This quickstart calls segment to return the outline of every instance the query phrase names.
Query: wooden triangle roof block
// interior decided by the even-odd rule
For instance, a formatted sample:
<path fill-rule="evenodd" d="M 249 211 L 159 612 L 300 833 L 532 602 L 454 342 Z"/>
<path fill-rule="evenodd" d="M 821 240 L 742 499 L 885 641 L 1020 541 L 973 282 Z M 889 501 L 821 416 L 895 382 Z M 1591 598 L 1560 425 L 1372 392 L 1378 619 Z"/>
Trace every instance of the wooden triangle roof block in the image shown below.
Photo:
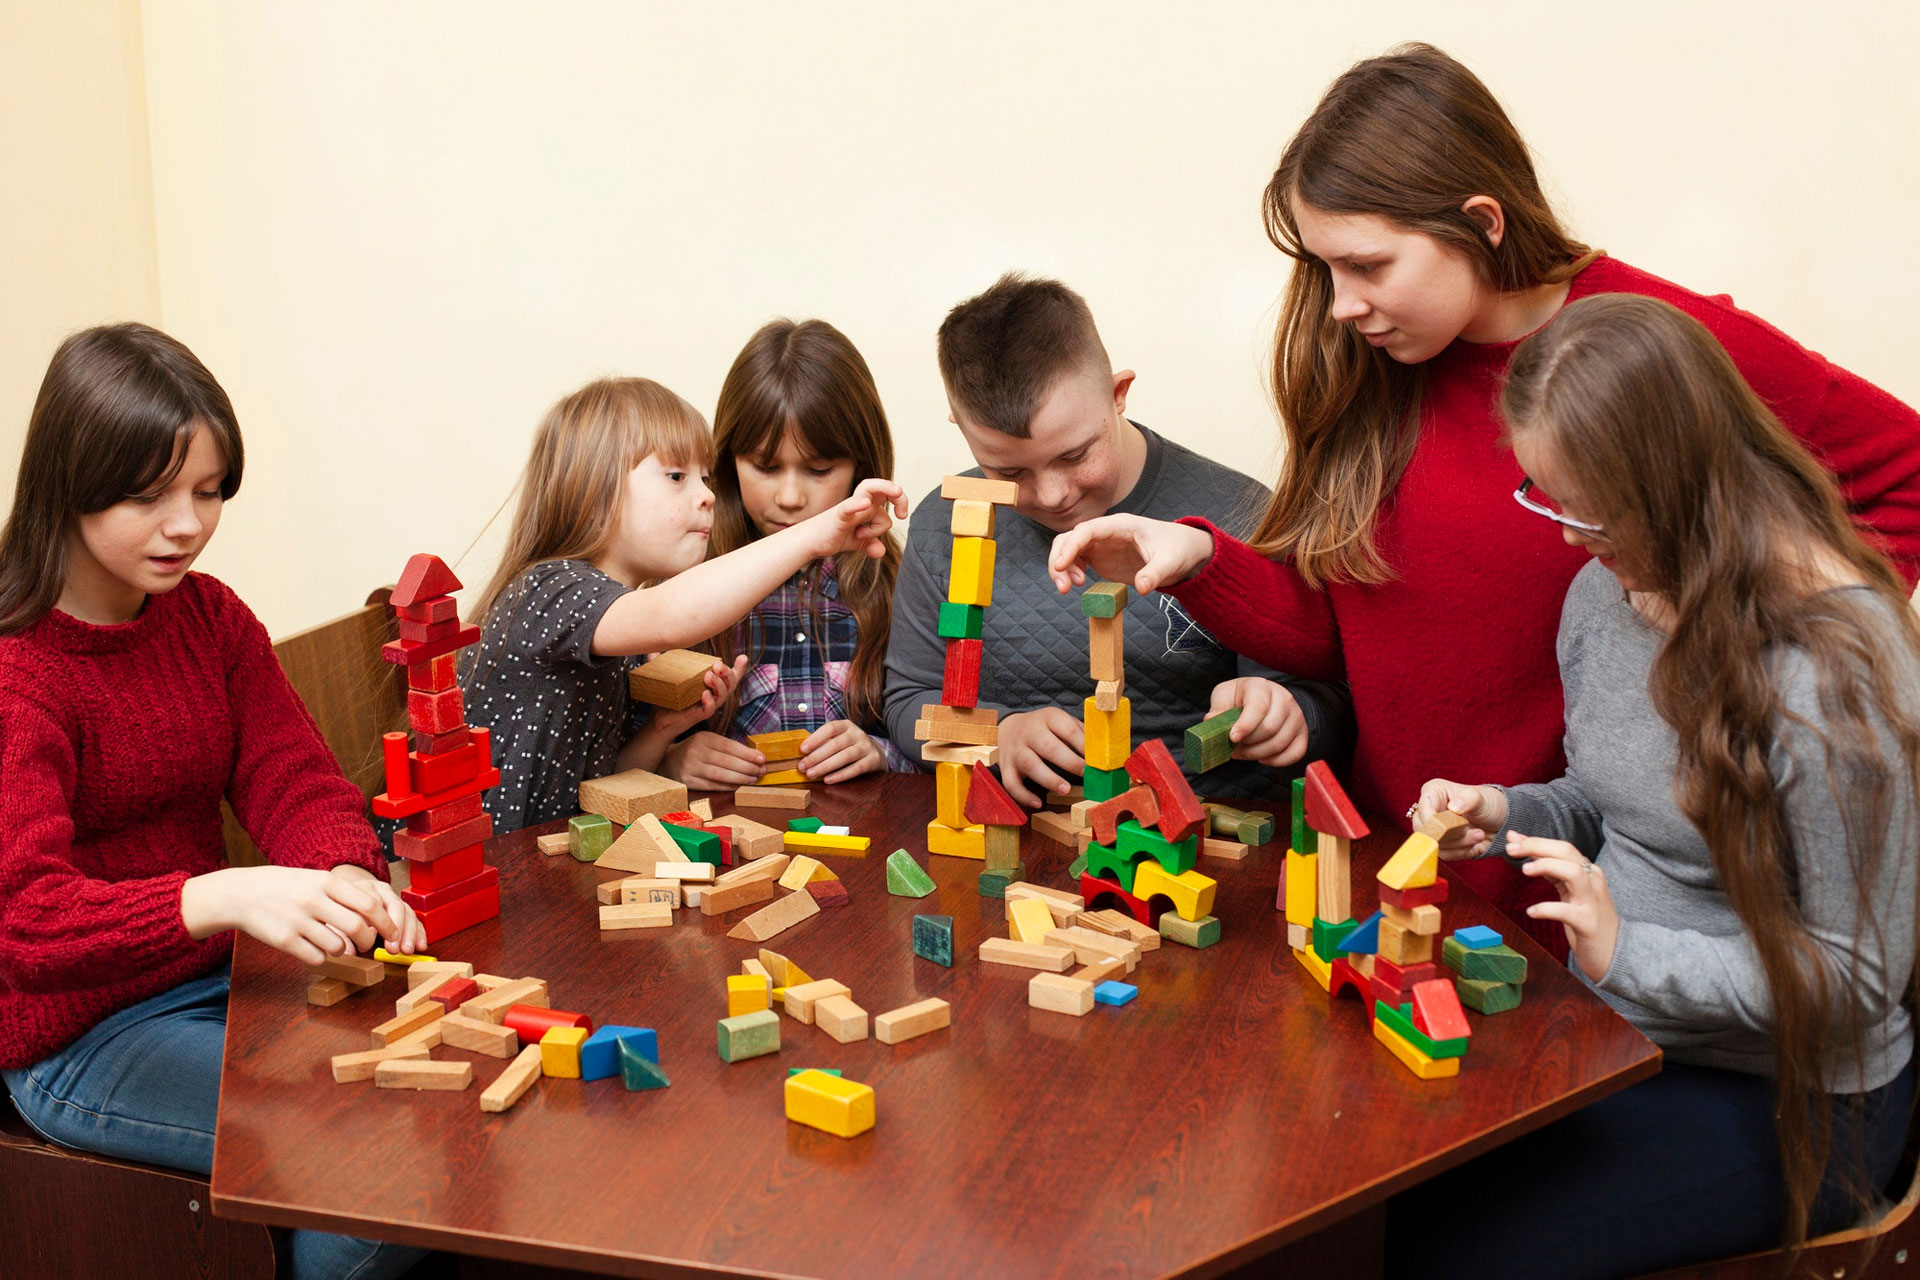
<path fill-rule="evenodd" d="M 976 761 L 972 766 L 971 780 L 964 808 L 965 817 L 969 823 L 993 826 L 1026 826 L 1029 820 L 1027 812 L 1010 796 L 991 769 L 982 763 Z"/>
<path fill-rule="evenodd" d="M 461 589 L 463 584 L 439 557 L 425 552 L 411 556 L 390 597 L 389 604 L 397 608 L 413 606 L 434 598 L 449 595 Z"/>
<path fill-rule="evenodd" d="M 1331 770 L 1324 761 L 1316 761 L 1306 767 L 1304 804 L 1307 823 L 1316 830 L 1348 840 L 1359 840 L 1369 836 L 1369 831 Z"/>

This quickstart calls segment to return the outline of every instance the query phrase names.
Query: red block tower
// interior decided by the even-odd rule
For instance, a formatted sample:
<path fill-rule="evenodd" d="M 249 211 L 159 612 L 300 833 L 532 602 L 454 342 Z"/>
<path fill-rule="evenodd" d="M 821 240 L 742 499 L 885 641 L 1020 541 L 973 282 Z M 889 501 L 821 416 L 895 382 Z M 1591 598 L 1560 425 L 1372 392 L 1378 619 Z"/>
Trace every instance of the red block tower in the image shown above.
<path fill-rule="evenodd" d="M 406 821 L 393 840 L 396 854 L 408 861 L 412 879 L 401 897 L 417 912 L 430 945 L 473 924 L 499 916 L 498 870 L 483 863 L 482 842 L 493 834 L 492 819 L 482 810 L 481 793 L 497 784 L 501 774 L 491 765 L 490 731 L 465 724 L 463 696 L 456 679 L 456 652 L 479 639 L 479 627 L 460 622 L 451 594 L 463 585 L 438 557 L 422 553 L 411 557 L 390 600 L 398 617 L 399 639 L 383 646 L 382 658 L 407 668 L 410 735 L 394 731 L 382 737 L 387 791 L 371 800 L 375 815 Z"/>

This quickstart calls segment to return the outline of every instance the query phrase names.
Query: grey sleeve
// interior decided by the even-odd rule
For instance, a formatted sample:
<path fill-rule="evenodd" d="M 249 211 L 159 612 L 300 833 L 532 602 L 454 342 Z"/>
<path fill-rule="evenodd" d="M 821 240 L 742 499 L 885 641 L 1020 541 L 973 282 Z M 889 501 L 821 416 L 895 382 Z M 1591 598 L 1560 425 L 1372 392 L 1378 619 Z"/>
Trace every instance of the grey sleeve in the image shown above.
<path fill-rule="evenodd" d="M 944 584 L 938 582 L 926 559 L 928 531 L 911 529 L 896 581 L 889 639 L 885 665 L 884 715 L 888 736 L 907 759 L 923 765 L 914 729 L 921 705 L 942 701 L 946 643 L 937 633 L 939 607 L 946 599 Z"/>
<path fill-rule="evenodd" d="M 1549 782 L 1501 787 L 1507 798 L 1509 809 L 1507 823 L 1493 837 L 1488 856 L 1504 856 L 1508 831 L 1517 831 L 1526 836 L 1568 841 L 1590 859 L 1597 858 L 1604 840 L 1601 815 L 1578 782 L 1569 775 Z"/>

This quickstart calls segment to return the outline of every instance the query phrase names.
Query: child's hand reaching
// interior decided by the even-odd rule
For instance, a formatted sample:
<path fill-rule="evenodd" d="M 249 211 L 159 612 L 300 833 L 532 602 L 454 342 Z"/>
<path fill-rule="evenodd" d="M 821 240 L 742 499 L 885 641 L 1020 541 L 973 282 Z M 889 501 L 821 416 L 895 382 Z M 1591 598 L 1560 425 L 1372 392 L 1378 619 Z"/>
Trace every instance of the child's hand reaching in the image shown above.
<path fill-rule="evenodd" d="M 1509 830 L 1506 853 L 1510 857 L 1526 859 L 1522 874 L 1546 879 L 1557 891 L 1558 901 L 1535 903 L 1526 909 L 1530 918 L 1559 921 L 1566 930 L 1572 957 L 1589 979 L 1599 983 L 1607 974 L 1616 948 L 1620 919 L 1601 869 L 1570 842 L 1530 837 Z"/>
<path fill-rule="evenodd" d="M 1441 812 L 1451 812 L 1465 817 L 1467 826 L 1450 829 L 1438 841 L 1440 858 L 1449 861 L 1482 856 L 1490 850 L 1492 836 L 1507 823 L 1508 807 L 1505 793 L 1497 787 L 1469 785 L 1433 778 L 1423 785 L 1419 801 L 1408 814 L 1414 829 L 1419 830 Z"/>
<path fill-rule="evenodd" d="M 1218 684 L 1211 695 L 1209 718 L 1238 706 L 1242 713 L 1229 732 L 1234 758 L 1271 766 L 1292 765 L 1304 755 L 1309 741 L 1306 719 L 1290 690 L 1276 682 L 1258 677 L 1242 677 Z"/>
<path fill-rule="evenodd" d="M 1132 515 L 1108 515 L 1089 520 L 1056 537 L 1048 559 L 1048 572 L 1057 590 L 1063 593 L 1086 582 L 1089 567 L 1109 581 L 1123 583 L 1143 594 L 1178 584 L 1191 577 L 1207 564 L 1214 552 L 1213 537 L 1204 529 Z"/>
<path fill-rule="evenodd" d="M 378 940 L 395 952 L 417 952 L 426 945 L 425 933 L 414 913 L 390 886 L 357 866 L 342 865 L 328 871 L 276 866 L 227 868 L 189 879 L 182 888 L 182 922 L 191 937 L 203 938 L 227 929 L 238 929 L 307 964 L 317 964 L 329 957 L 370 950 Z"/>
<path fill-rule="evenodd" d="M 886 537 L 895 518 L 904 519 L 909 508 L 903 490 L 893 481 L 870 477 L 861 483 L 848 498 L 797 526 L 808 530 L 814 536 L 814 558 L 824 558 L 851 550 L 861 550 L 876 560 L 886 554 Z"/>
<path fill-rule="evenodd" d="M 814 731 L 802 744 L 802 755 L 796 767 L 810 779 L 831 784 L 846 781 L 866 773 L 886 769 L 885 756 L 875 741 L 858 726 L 847 720 L 833 720 Z"/>
<path fill-rule="evenodd" d="M 726 699 L 744 676 L 748 662 L 747 656 L 743 654 L 736 657 L 731 666 L 719 659 L 715 660 L 705 675 L 705 686 L 699 701 L 679 711 L 670 711 L 655 707 L 647 725 L 670 742 L 691 727 L 708 719 Z"/>

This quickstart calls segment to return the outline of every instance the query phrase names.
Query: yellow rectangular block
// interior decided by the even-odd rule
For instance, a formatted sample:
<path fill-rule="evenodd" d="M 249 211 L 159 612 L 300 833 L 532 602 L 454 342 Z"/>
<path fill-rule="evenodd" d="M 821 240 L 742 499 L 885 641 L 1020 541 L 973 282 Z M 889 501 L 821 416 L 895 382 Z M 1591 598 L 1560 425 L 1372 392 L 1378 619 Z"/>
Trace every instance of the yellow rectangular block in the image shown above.
<path fill-rule="evenodd" d="M 1403 844 L 1380 870 L 1376 878 L 1380 883 L 1396 890 L 1431 886 L 1437 878 L 1437 843 L 1432 837 L 1416 831 L 1409 835 Z"/>
<path fill-rule="evenodd" d="M 970 825 L 958 831 L 935 822 L 928 825 L 927 832 L 928 853 L 984 860 L 985 856 L 985 830 L 983 825 Z"/>
<path fill-rule="evenodd" d="M 789 831 L 784 834 L 785 847 L 787 851 L 803 850 L 845 856 L 865 856 L 870 848 L 871 840 L 868 836 Z"/>
<path fill-rule="evenodd" d="M 554 1078 L 581 1078 L 580 1051 L 590 1032 L 582 1027 L 553 1027 L 545 1032 L 540 1042 L 542 1074 Z"/>
<path fill-rule="evenodd" d="M 953 503 L 950 519 L 950 533 L 954 538 L 967 537 L 991 539 L 995 536 L 995 517 L 994 504 L 979 499 L 961 499 Z"/>
<path fill-rule="evenodd" d="M 1083 705 L 1083 721 L 1085 728 L 1085 760 L 1088 767 L 1106 770 L 1122 769 L 1132 750 L 1130 724 L 1130 699 L 1120 697 L 1113 712 L 1099 709 L 1096 698 L 1085 698 Z"/>
<path fill-rule="evenodd" d="M 728 1016 L 733 1017 L 771 1007 L 771 982 L 766 976 L 754 975 L 732 975 L 727 978 Z"/>
<path fill-rule="evenodd" d="M 1193 921 L 1212 914 L 1218 883 L 1199 872 L 1190 870 L 1177 876 L 1170 875 L 1159 863 L 1149 858 L 1139 864 L 1135 874 L 1134 896 L 1149 903 L 1156 895 L 1164 895 L 1171 900 L 1179 917 L 1184 920 Z"/>
<path fill-rule="evenodd" d="M 785 1111 L 788 1119 L 845 1138 L 850 1138 L 873 1128 L 875 1121 L 875 1094 L 870 1086 L 810 1069 L 788 1077 L 784 1090 Z"/>
<path fill-rule="evenodd" d="M 1373 1022 L 1373 1035 L 1420 1079 L 1429 1080 L 1458 1076 L 1462 1059 L 1456 1058 L 1433 1059 L 1402 1037 L 1383 1021 L 1376 1018 Z"/>
<path fill-rule="evenodd" d="M 1323 960 L 1309 947 L 1294 948 L 1295 957 L 1308 971 L 1323 990 L 1330 991 L 1332 974 L 1331 965 Z"/>
<path fill-rule="evenodd" d="M 1317 854 L 1302 854 L 1289 850 L 1285 856 L 1285 888 L 1286 918 L 1288 923 L 1311 927 L 1317 899 Z"/>
<path fill-rule="evenodd" d="M 948 594 L 949 602 L 984 607 L 992 606 L 996 543 L 991 539 L 980 537 L 964 537 L 953 539 Z"/>
<path fill-rule="evenodd" d="M 788 786 L 808 783 L 815 781 L 797 769 L 789 768 L 787 769 L 770 770 L 761 776 L 758 786 Z"/>
<path fill-rule="evenodd" d="M 802 745 L 811 732 L 804 730 L 789 730 L 748 735 L 748 742 L 770 762 L 800 758 Z"/>
<path fill-rule="evenodd" d="M 937 820 L 941 825 L 955 829 L 962 829 L 968 825 L 964 810 L 970 787 L 971 766 L 955 763 L 940 763 L 935 765 L 937 806 Z"/>
<path fill-rule="evenodd" d="M 1052 913 L 1046 901 L 1030 898 L 1007 901 L 1005 905 L 1009 924 L 1010 935 L 1014 940 L 1025 943 L 1042 943 L 1049 932 L 1056 927 Z"/>

